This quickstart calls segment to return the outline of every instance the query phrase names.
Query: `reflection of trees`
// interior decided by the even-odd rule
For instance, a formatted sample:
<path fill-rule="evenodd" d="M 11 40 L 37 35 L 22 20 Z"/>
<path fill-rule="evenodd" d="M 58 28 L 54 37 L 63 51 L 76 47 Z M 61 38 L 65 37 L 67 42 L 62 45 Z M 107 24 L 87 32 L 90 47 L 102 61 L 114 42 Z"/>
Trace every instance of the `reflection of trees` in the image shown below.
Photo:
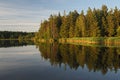
<path fill-rule="evenodd" d="M 20 46 L 31 45 L 35 44 L 33 42 L 29 40 L 27 41 L 23 40 L 25 41 L 13 40 L 0 40 L 0 47 L 7 47 Z"/>
<path fill-rule="evenodd" d="M 62 63 L 66 65 L 70 65 L 68 66 L 72 69 L 75 69 L 76 70 L 79 66 L 83 68 L 84 68 L 85 64 L 89 70 L 90 71 L 95 71 L 93 72 L 100 71 L 104 74 L 106 74 L 108 70 L 113 70 L 117 72 L 117 71 L 120 67 L 120 58 L 119 54 L 120 52 L 120 48 L 116 48 L 100 47 L 94 47 L 86 46 L 72 45 L 64 44 L 58 45 L 57 43 L 47 44 L 43 43 L 39 45 L 39 49 L 41 52 L 42 57 L 46 58 L 44 59 L 49 59 L 51 64 L 54 65 L 61 65 Z"/>

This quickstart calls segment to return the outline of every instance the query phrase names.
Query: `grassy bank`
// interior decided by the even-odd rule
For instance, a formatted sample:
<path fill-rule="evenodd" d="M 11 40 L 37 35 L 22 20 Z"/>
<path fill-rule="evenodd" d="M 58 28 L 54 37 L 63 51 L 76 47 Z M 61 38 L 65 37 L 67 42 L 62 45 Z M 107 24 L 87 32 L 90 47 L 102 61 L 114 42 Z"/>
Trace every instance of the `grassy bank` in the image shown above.
<path fill-rule="evenodd" d="M 82 38 L 68 38 L 64 39 L 66 38 L 59 39 L 60 44 L 61 43 L 64 43 L 77 44 L 92 45 L 99 45 L 112 46 L 110 45 L 120 46 L 120 37 L 84 37 Z"/>
<path fill-rule="evenodd" d="M 46 42 L 53 43 L 54 41 L 54 39 L 36 39 L 38 40 L 34 39 L 34 42 L 38 43 L 42 43 Z"/>
<path fill-rule="evenodd" d="M 81 38 L 61 38 L 57 40 L 58 42 L 61 43 L 65 44 L 63 43 L 72 44 L 85 45 L 98 45 L 111 46 L 115 46 L 113 45 L 117 46 L 120 46 L 120 37 L 83 37 Z M 57 41 L 53 39 L 40 39 L 36 41 L 41 43 L 42 42 L 48 42 L 53 43 L 51 42 Z"/>

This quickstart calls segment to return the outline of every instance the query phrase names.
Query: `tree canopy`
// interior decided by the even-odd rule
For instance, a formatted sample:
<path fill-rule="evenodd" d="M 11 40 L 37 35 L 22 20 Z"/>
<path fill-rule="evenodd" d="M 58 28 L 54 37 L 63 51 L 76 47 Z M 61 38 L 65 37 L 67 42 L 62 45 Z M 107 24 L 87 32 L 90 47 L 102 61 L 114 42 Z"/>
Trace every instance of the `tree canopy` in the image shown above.
<path fill-rule="evenodd" d="M 109 10 L 106 5 L 104 5 L 100 8 L 102 9 L 98 9 L 94 8 L 95 9 L 88 8 L 87 12 L 84 13 L 83 9 L 79 14 L 76 10 L 69 12 L 70 13 L 66 15 L 65 11 L 64 10 L 64 14 L 62 17 L 60 13 L 57 15 L 51 15 L 48 20 L 43 21 L 41 24 L 40 28 L 35 37 L 37 39 L 47 39 L 51 38 L 56 39 L 61 38 L 65 38 L 82 37 L 115 37 L 119 36 L 120 30 L 119 32 L 120 20 L 120 10 L 116 7 L 113 9 L 111 9 Z"/>

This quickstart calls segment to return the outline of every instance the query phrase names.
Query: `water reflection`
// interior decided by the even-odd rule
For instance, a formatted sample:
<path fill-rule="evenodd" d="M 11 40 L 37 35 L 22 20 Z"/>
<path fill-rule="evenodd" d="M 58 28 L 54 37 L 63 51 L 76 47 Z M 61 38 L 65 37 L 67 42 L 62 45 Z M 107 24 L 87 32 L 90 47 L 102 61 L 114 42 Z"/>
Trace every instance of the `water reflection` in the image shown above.
<path fill-rule="evenodd" d="M 102 74 L 106 74 L 109 71 L 115 71 L 117 74 L 117 72 L 120 67 L 120 48 L 114 47 L 108 48 L 110 47 L 94 47 L 86 46 L 76 45 L 60 44 L 55 43 L 51 44 L 47 43 L 48 44 L 44 43 L 42 43 L 37 46 L 38 47 L 40 52 L 41 52 L 41 56 L 45 59 L 50 61 L 51 65 L 54 66 L 59 65 L 60 68 L 63 63 L 66 68 L 66 64 L 67 65 L 72 69 L 76 70 L 80 67 L 84 68 L 86 65 L 89 70 L 89 71 L 96 72 L 100 71 Z"/>
<path fill-rule="evenodd" d="M 13 47 L 20 46 L 33 45 L 34 44 L 33 41 L 27 40 L 29 41 L 25 41 L 13 40 L 0 40 L 0 47 Z"/>

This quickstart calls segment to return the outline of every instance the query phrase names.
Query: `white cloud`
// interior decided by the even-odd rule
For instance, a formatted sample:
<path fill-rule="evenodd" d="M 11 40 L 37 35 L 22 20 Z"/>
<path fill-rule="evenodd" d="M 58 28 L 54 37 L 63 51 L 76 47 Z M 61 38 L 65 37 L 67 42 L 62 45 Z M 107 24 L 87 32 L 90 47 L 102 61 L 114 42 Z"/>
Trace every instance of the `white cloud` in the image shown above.
<path fill-rule="evenodd" d="M 38 31 L 39 27 L 39 25 L 36 26 L 32 25 L 22 25 L 18 24 L 20 25 L 0 25 L 0 31 L 17 31 L 30 32 L 34 32 Z"/>
<path fill-rule="evenodd" d="M 53 10 L 47 9 L 40 7 L 36 9 L 20 8 L 13 6 L 15 5 L 9 4 L 0 3 L 0 23 L 0 30 L 7 30 L 11 31 L 9 30 L 16 31 L 14 30 L 21 31 L 36 31 L 40 28 L 39 27 L 41 20 L 47 19 L 48 18 L 50 14 L 57 14 L 58 12 L 57 10 Z M 27 27 L 25 26 L 16 26 L 18 27 L 14 26 L 9 26 L 8 25 L 26 25 L 31 25 L 28 30 L 28 26 Z M 2 27 L 4 26 L 1 26 L 1 25 L 7 25 L 8 26 L 6 26 Z M 36 26 L 38 27 L 33 27 Z M 20 30 L 17 30 L 18 29 Z"/>
<path fill-rule="evenodd" d="M 22 22 L 25 21 L 26 22 L 27 20 L 27 22 L 31 21 L 29 22 L 43 19 L 49 18 L 47 17 L 51 14 L 55 14 L 59 12 L 55 10 L 42 9 L 42 8 L 38 10 L 32 10 L 20 9 L 8 8 L 0 7 L 0 17 L 1 15 L 0 20 L 6 21 L 10 21 L 11 23 L 11 19 L 13 22 L 13 20 L 17 21 L 16 20 L 20 21 L 18 20 L 22 20 Z M 39 22 L 41 21 L 36 21 Z"/>

